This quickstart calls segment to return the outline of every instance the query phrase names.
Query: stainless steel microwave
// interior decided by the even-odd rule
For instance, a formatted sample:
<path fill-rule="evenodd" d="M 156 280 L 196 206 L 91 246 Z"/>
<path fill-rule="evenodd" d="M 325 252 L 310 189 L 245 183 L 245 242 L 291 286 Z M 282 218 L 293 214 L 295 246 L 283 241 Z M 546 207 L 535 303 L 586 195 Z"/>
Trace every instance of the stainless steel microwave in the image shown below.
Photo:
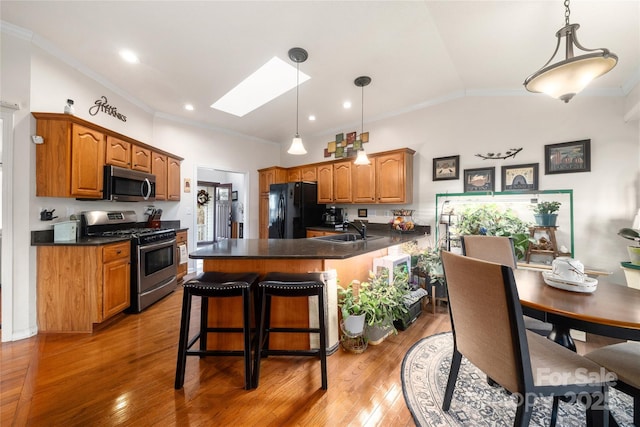
<path fill-rule="evenodd" d="M 115 201 L 155 201 L 155 175 L 147 173 L 123 168 L 107 164 L 104 168 L 104 182 L 103 199 Z"/>

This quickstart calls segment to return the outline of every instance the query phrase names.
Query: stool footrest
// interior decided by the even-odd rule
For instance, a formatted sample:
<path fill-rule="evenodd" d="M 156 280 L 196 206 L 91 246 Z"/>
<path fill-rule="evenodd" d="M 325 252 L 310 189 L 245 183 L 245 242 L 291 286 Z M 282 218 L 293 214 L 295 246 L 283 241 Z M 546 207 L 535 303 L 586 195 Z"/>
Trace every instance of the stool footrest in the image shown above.
<path fill-rule="evenodd" d="M 244 350 L 190 350 L 186 352 L 186 356 L 231 356 L 244 355 Z"/>
<path fill-rule="evenodd" d="M 278 328 L 271 328 L 265 329 L 266 332 L 273 333 L 319 333 L 321 332 L 320 328 L 292 328 L 280 327 Z"/>
<path fill-rule="evenodd" d="M 320 355 L 320 349 L 310 350 L 292 350 L 262 349 L 262 355 L 275 356 L 316 356 Z"/>

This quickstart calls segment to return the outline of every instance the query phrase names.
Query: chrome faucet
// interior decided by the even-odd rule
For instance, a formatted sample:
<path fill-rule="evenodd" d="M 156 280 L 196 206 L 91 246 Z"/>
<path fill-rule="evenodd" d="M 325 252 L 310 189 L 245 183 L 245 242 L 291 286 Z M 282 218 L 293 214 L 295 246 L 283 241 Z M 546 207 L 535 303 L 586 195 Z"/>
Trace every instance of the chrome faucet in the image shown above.
<path fill-rule="evenodd" d="M 359 221 L 361 226 L 361 228 L 359 228 L 353 223 L 346 221 L 343 224 L 345 230 L 349 228 L 347 227 L 350 226 L 354 228 L 359 234 L 363 240 L 366 240 L 366 225 L 361 221 Z"/>

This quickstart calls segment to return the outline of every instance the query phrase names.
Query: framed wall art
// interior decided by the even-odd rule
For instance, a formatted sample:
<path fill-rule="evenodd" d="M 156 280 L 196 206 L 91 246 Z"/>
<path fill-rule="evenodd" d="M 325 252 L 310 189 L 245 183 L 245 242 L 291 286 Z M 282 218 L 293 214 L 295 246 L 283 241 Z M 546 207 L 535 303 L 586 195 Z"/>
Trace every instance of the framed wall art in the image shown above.
<path fill-rule="evenodd" d="M 446 180 L 450 180 L 459 179 L 459 171 L 460 155 L 455 156 L 443 157 L 433 159 L 433 181 Z"/>
<path fill-rule="evenodd" d="M 514 191 L 529 191 L 538 190 L 538 172 L 539 166 L 538 162 L 533 164 L 527 164 L 506 166 L 502 166 L 501 171 L 501 183 L 503 192 Z"/>
<path fill-rule="evenodd" d="M 581 140 L 572 142 L 545 145 L 545 174 L 573 173 L 576 172 L 590 172 L 590 140 Z"/>
<path fill-rule="evenodd" d="M 495 167 L 486 167 L 488 168 L 464 169 L 464 193 L 473 192 L 486 192 L 495 191 Z"/>

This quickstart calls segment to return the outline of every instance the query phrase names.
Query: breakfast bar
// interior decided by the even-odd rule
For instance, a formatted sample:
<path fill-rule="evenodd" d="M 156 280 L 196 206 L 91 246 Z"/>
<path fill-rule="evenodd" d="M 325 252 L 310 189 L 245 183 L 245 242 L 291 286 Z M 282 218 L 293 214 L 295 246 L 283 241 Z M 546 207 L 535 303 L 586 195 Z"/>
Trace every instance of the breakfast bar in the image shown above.
<path fill-rule="evenodd" d="M 246 272 L 257 272 L 262 278 L 269 272 L 283 272 L 300 273 L 318 271 L 324 273 L 327 284 L 327 302 L 328 346 L 330 351 L 336 350 L 338 342 L 337 282 L 345 286 L 353 280 L 367 281 L 373 263 L 373 259 L 387 255 L 391 247 L 424 237 L 427 230 L 408 234 L 400 234 L 385 230 L 384 232 L 371 230 L 375 235 L 369 236 L 367 240 L 359 240 L 351 242 L 333 242 L 319 238 L 297 239 L 227 239 L 206 246 L 202 246 L 188 256 L 193 259 L 203 259 L 203 271 Z M 304 297 L 278 300 L 274 298 L 272 312 L 272 325 L 282 327 L 304 327 L 309 325 L 309 320 L 317 316 L 311 314 L 318 309 Z M 241 321 L 240 301 L 211 301 L 209 308 L 210 324 L 214 323 L 218 326 L 229 327 Z M 271 348 L 312 348 L 313 343 L 306 337 L 285 333 L 272 336 L 270 343 Z M 241 345 L 240 337 L 233 334 L 209 337 L 208 344 L 211 348 L 235 348 Z"/>

